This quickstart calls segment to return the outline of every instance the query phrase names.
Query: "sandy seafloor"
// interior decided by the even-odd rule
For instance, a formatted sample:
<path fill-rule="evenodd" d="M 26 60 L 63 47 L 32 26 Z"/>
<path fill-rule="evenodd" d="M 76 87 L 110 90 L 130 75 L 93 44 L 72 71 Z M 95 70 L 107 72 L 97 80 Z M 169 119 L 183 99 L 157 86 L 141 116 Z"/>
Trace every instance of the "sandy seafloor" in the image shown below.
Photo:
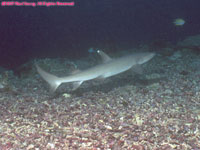
<path fill-rule="evenodd" d="M 48 85 L 37 73 L 35 68 L 31 65 L 30 70 L 27 68 L 21 70 L 20 76 L 12 75 L 8 73 L 2 73 L 5 79 L 0 79 L 4 82 L 8 82 L 6 86 L 0 89 L 0 149 L 3 150 L 200 150 L 200 54 L 188 49 L 176 50 L 172 55 L 158 54 L 150 61 L 142 66 L 145 72 L 141 75 L 136 75 L 131 71 L 103 80 L 95 80 L 84 83 L 79 89 L 73 92 L 68 91 L 70 88 L 66 84 L 61 86 L 55 94 L 51 95 L 48 91 Z M 68 63 L 68 70 L 70 73 L 70 63 L 64 60 L 53 61 L 49 60 L 53 65 L 46 63 L 46 69 L 43 60 L 36 60 L 41 67 L 55 74 L 60 68 L 65 69 Z M 58 69 L 54 61 L 58 64 L 65 64 Z M 83 65 L 86 60 L 78 62 Z M 61 71 L 60 76 L 67 74 Z"/>

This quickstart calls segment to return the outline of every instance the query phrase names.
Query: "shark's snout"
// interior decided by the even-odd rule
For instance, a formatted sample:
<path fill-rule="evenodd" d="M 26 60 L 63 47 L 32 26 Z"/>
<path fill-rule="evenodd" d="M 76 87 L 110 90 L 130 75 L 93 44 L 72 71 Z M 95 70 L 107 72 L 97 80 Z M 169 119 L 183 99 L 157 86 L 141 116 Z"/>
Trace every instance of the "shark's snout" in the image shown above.
<path fill-rule="evenodd" d="M 153 58 L 156 54 L 157 53 L 150 53 L 149 60 Z"/>
<path fill-rule="evenodd" d="M 147 53 L 142 53 L 138 62 L 138 64 L 142 64 L 152 59 L 155 55 L 155 53 L 151 53 L 149 52 Z"/>

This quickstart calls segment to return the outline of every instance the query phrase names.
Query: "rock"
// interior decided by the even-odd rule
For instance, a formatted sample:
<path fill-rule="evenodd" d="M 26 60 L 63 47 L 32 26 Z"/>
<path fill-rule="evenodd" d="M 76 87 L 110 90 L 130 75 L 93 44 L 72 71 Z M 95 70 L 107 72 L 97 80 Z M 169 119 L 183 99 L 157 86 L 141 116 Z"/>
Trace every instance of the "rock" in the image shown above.
<path fill-rule="evenodd" d="M 200 35 L 193 35 L 195 36 L 190 36 L 184 40 L 177 43 L 177 46 L 182 47 L 192 47 L 190 46 L 195 47 L 200 47 Z"/>
<path fill-rule="evenodd" d="M 176 51 L 173 55 L 168 58 L 171 60 L 176 60 L 182 57 L 182 55 L 181 51 Z"/>

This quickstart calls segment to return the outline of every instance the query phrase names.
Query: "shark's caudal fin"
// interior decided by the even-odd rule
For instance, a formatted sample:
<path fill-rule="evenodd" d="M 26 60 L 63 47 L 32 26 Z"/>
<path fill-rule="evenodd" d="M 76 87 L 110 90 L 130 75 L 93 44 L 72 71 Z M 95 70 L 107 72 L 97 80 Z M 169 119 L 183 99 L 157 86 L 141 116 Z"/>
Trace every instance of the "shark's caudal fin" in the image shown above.
<path fill-rule="evenodd" d="M 55 91 L 57 88 L 62 82 L 60 82 L 60 78 L 47 72 L 43 70 L 37 65 L 36 66 L 38 72 L 46 82 L 48 82 L 50 86 L 50 90 L 51 92 L 55 92 Z"/>

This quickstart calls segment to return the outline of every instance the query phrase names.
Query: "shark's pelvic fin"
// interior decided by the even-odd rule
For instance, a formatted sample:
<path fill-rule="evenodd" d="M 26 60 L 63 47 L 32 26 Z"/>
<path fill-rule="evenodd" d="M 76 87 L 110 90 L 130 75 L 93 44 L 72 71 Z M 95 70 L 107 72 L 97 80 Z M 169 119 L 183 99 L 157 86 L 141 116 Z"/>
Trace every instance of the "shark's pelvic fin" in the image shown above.
<path fill-rule="evenodd" d="M 74 82 L 73 85 L 73 90 L 72 88 L 73 91 L 77 89 L 78 87 L 79 89 L 79 86 L 84 82 L 82 81 L 76 81 L 78 82 Z"/>
<path fill-rule="evenodd" d="M 50 92 L 55 92 L 55 91 L 57 88 L 62 82 L 61 83 L 59 78 L 60 77 L 58 77 L 47 72 L 43 70 L 37 65 L 36 64 L 36 68 L 38 72 L 46 82 L 48 82 L 50 86 Z"/>
<path fill-rule="evenodd" d="M 103 63 L 104 63 L 108 62 L 112 60 L 112 58 L 110 58 L 107 54 L 100 50 L 98 50 L 97 53 L 101 56 Z"/>

